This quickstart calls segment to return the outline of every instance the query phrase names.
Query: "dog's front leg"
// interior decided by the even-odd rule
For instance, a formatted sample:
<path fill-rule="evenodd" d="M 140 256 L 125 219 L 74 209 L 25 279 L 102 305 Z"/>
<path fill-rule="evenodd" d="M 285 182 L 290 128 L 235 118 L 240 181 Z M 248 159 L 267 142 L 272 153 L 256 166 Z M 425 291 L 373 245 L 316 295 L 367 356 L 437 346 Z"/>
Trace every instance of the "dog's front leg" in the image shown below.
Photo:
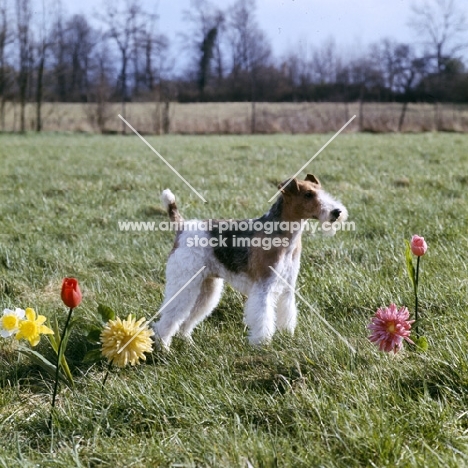
<path fill-rule="evenodd" d="M 278 330 L 284 330 L 288 332 L 293 335 L 296 327 L 297 321 L 297 311 L 294 291 L 288 287 L 286 287 L 279 297 L 277 307 L 277 326 Z"/>
<path fill-rule="evenodd" d="M 266 343 L 270 341 L 275 331 L 275 327 L 274 296 L 273 292 L 275 281 L 267 281 L 254 283 L 251 290 L 245 306 L 245 313 L 244 320 L 249 329 L 249 342 L 253 345 L 258 345 L 262 343 Z"/>

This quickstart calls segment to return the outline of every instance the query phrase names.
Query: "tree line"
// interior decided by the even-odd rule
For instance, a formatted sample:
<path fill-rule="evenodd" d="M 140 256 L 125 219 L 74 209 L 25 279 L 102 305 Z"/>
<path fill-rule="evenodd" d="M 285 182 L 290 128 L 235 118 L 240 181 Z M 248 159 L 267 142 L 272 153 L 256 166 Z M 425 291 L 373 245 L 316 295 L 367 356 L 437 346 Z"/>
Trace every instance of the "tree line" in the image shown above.
<path fill-rule="evenodd" d="M 25 131 L 25 108 L 28 103 L 35 103 L 35 127 L 38 132 L 42 127 L 42 102 L 80 102 L 93 103 L 90 116 L 100 127 L 105 125 L 107 102 L 120 102 L 125 117 L 125 104 L 132 101 L 160 101 L 167 114 L 171 102 L 247 101 L 252 103 L 252 130 L 255 130 L 255 103 L 261 101 L 331 101 L 338 102 L 394 101 L 403 103 L 399 126 L 403 123 L 408 102 L 468 102 L 468 79 L 462 59 L 466 43 L 467 21 L 454 0 L 429 0 L 413 7 L 409 23 L 419 40 L 416 45 L 385 38 L 368 46 L 362 53 L 344 57 L 332 39 L 312 47 L 302 44 L 279 58 L 274 55 L 270 42 L 258 23 L 255 0 L 235 0 L 223 9 L 208 0 L 192 0 L 191 9 L 184 12 L 185 33 L 170 39 L 158 31 L 157 13 L 145 10 L 138 0 L 103 0 L 92 16 L 66 13 L 60 0 L 0 0 L 0 128 L 5 128 L 5 108 L 11 102 L 20 106 L 20 131 Z M 181 70 L 179 58 L 183 53 L 188 60 Z"/>

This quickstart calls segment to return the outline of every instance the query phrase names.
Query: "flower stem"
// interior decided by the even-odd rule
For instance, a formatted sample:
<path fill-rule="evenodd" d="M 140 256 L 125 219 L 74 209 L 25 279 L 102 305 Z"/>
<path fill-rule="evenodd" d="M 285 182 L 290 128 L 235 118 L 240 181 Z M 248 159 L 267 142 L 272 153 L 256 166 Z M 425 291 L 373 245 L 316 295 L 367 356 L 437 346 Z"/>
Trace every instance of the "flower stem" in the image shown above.
<path fill-rule="evenodd" d="M 52 428 L 53 411 L 55 407 L 56 398 L 58 389 L 59 375 L 60 364 L 61 358 L 61 354 L 62 346 L 67 328 L 70 321 L 73 310 L 73 308 L 70 308 L 66 322 L 64 327 L 62 333 L 57 351 L 57 358 L 54 388 L 52 398 L 51 411 L 49 423 L 49 427 Z"/>
<path fill-rule="evenodd" d="M 418 288 L 419 274 L 420 256 L 418 256 L 417 259 L 416 274 L 414 286 L 415 302 L 415 316 L 416 324 L 415 329 L 416 337 L 419 338 L 419 334 L 418 331 L 419 327 L 418 320 Z"/>
<path fill-rule="evenodd" d="M 108 365 L 108 367 L 105 375 L 101 385 L 101 389 L 103 389 L 109 375 L 112 366 L 112 362 L 114 362 L 111 360 Z"/>

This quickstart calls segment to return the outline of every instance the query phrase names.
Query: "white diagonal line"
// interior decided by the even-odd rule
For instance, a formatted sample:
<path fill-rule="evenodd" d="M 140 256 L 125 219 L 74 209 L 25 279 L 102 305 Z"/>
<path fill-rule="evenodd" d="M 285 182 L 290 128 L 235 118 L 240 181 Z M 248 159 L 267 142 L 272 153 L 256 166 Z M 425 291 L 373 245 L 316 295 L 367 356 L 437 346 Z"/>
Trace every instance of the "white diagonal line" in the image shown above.
<path fill-rule="evenodd" d="M 350 348 L 353 353 L 357 353 L 354 347 L 350 345 L 348 341 L 332 326 L 319 314 L 315 311 L 311 304 L 291 285 L 271 266 L 268 267 L 283 281 L 283 283 L 291 289 L 298 298 L 302 300 L 321 321 L 332 331 Z"/>
<path fill-rule="evenodd" d="M 142 325 L 140 327 L 136 332 L 134 336 L 132 336 L 130 340 L 123 345 L 116 353 L 119 354 L 137 337 L 139 333 L 145 329 L 150 322 L 170 304 L 189 284 L 207 267 L 204 266 L 198 270 L 177 292 L 174 296 L 172 296 L 170 300 L 165 303 L 161 309 L 157 312 L 148 320 Z"/>
<path fill-rule="evenodd" d="M 124 118 L 118 113 L 118 117 L 138 136 L 157 156 L 177 175 L 196 195 L 205 203 L 207 202 L 205 198 L 181 175 L 158 151 L 144 138 L 140 135 L 138 131 Z"/>
<path fill-rule="evenodd" d="M 303 169 L 309 165 L 311 161 L 317 157 L 339 134 L 355 119 L 356 115 L 353 115 L 353 116 L 341 129 L 337 131 L 333 137 L 328 140 L 312 158 L 308 161 L 289 179 L 286 184 L 282 186 L 283 190 Z M 281 191 L 282 190 L 278 190 L 267 202 L 271 202 Z"/>

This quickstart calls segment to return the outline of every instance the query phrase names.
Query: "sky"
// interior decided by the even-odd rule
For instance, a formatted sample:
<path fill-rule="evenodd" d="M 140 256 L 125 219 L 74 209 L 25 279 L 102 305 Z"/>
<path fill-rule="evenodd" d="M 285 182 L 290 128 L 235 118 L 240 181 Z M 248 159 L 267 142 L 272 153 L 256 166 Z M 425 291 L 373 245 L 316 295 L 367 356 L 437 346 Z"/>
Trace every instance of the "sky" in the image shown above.
<path fill-rule="evenodd" d="M 410 10 L 410 0 L 257 0 L 257 19 L 260 26 L 272 43 L 274 52 L 279 55 L 292 48 L 297 47 L 298 42 L 305 42 L 312 45 L 321 43 L 333 37 L 339 46 L 367 44 L 384 36 L 389 36 L 406 40 L 411 40 L 411 30 L 406 25 Z M 182 11 L 190 9 L 190 0 L 159 0 L 160 29 L 170 36 L 171 31 L 177 30 L 183 30 Z M 229 1 L 217 1 L 216 4 L 222 7 L 233 2 Z"/>
<path fill-rule="evenodd" d="M 332 37 L 339 49 L 343 54 L 358 53 L 370 43 L 385 37 L 408 43 L 418 42 L 418 38 L 408 25 L 411 14 L 411 5 L 425 0 L 256 0 L 258 23 L 272 44 L 274 55 L 280 57 L 287 52 L 298 48 L 299 44 L 310 46 L 319 46 Z M 190 10 L 191 0 L 141 0 L 142 5 L 148 10 L 157 13 L 159 17 L 159 31 L 167 35 L 172 44 L 173 51 L 177 54 L 178 34 L 187 28 L 183 20 L 183 10 Z M 92 13 L 96 11 L 96 0 L 62 0 L 66 10 L 70 13 Z M 458 8 L 468 16 L 468 0 L 457 0 Z M 224 8 L 232 4 L 233 0 L 212 0 L 212 3 Z"/>

